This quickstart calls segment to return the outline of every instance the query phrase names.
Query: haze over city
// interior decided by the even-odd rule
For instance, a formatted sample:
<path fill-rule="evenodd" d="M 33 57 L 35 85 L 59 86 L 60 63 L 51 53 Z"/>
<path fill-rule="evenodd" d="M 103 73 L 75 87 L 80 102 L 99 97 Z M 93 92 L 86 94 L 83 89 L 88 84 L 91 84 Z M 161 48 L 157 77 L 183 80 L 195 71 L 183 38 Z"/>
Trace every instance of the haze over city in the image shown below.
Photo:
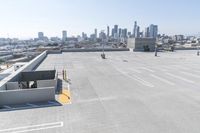
<path fill-rule="evenodd" d="M 151 1 L 143 0 L 108 0 L 83 0 L 41 0 L 0 0 L 0 13 L 1 17 L 0 32 L 0 37 L 9 37 L 28 38 L 32 38 L 37 37 L 37 32 L 42 31 L 48 36 L 56 36 L 61 37 L 61 30 L 67 30 L 69 36 L 75 36 L 79 35 L 83 32 L 90 34 L 94 32 L 94 28 L 101 30 L 106 30 L 106 25 L 112 26 L 117 23 L 121 27 L 128 28 L 129 31 L 132 31 L 134 25 L 134 21 L 137 21 L 142 28 L 143 29 L 150 24 L 155 24 L 159 25 L 159 33 L 172 35 L 175 34 L 194 35 L 199 34 L 200 30 L 200 18 L 197 17 L 200 10 L 198 6 L 200 3 L 198 0 L 190 0 L 185 1 L 177 0 L 176 1 L 170 0 L 166 1 L 158 0 Z"/>

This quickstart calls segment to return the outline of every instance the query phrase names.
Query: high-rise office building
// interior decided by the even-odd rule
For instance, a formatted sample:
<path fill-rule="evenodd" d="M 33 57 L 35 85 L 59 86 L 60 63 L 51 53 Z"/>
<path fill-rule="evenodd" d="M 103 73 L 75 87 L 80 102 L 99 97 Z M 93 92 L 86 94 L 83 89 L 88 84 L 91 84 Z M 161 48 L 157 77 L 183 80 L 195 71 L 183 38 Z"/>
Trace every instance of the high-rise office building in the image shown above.
<path fill-rule="evenodd" d="M 115 33 L 114 32 L 114 27 L 112 30 L 112 36 L 113 38 Z"/>
<path fill-rule="evenodd" d="M 118 25 L 114 25 L 114 34 L 118 34 Z"/>
<path fill-rule="evenodd" d="M 149 32 L 149 27 L 145 28 L 145 35 L 143 36 L 147 37 L 150 37 Z"/>
<path fill-rule="evenodd" d="M 107 38 L 109 38 L 110 34 L 110 28 L 111 27 L 107 26 Z"/>
<path fill-rule="evenodd" d="M 38 32 L 38 39 L 43 40 L 44 38 L 44 33 L 42 32 Z"/>
<path fill-rule="evenodd" d="M 158 34 L 158 26 L 156 25 L 151 24 L 149 27 L 149 37 L 154 38 L 156 38 Z"/>
<path fill-rule="evenodd" d="M 98 32 L 97 34 L 97 29 L 94 30 L 95 34 L 95 38 L 97 39 L 98 35 L 97 37 Z"/>
<path fill-rule="evenodd" d="M 113 30 L 114 34 L 114 39 L 118 39 L 119 35 L 118 34 L 118 25 L 114 25 L 114 32 Z"/>
<path fill-rule="evenodd" d="M 124 37 L 127 38 L 127 33 L 128 31 L 125 27 L 124 32 Z"/>
<path fill-rule="evenodd" d="M 103 40 L 106 39 L 106 35 L 103 30 L 99 33 L 99 38 Z"/>
<path fill-rule="evenodd" d="M 122 33 L 122 29 L 120 27 L 119 29 L 118 36 L 121 37 Z"/>
<path fill-rule="evenodd" d="M 62 40 L 65 42 L 67 39 L 67 31 L 62 31 Z"/>
<path fill-rule="evenodd" d="M 137 21 L 134 22 L 134 23 L 133 36 L 134 37 L 136 37 L 137 27 Z"/>
<path fill-rule="evenodd" d="M 122 29 L 121 38 L 127 38 L 127 29 Z"/>
<path fill-rule="evenodd" d="M 139 38 L 140 36 L 140 28 L 141 27 L 137 26 L 135 34 L 135 38 Z"/>

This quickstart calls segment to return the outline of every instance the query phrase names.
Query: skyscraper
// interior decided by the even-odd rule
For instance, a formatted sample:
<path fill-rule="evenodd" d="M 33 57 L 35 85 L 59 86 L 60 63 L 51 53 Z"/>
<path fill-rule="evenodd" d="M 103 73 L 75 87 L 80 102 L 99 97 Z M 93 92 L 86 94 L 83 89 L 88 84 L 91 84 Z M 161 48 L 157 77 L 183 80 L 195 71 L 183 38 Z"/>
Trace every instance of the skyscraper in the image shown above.
<path fill-rule="evenodd" d="M 106 35 L 103 30 L 99 33 L 99 38 L 103 40 L 106 39 Z"/>
<path fill-rule="evenodd" d="M 118 36 L 121 37 L 122 31 L 122 30 L 123 29 L 119 28 Z"/>
<path fill-rule="evenodd" d="M 134 22 L 134 23 L 133 36 L 134 37 L 136 37 L 137 27 L 137 21 Z"/>
<path fill-rule="evenodd" d="M 109 38 L 110 34 L 110 28 L 111 27 L 107 26 L 107 38 Z"/>
<path fill-rule="evenodd" d="M 97 29 L 95 29 L 95 37 L 97 40 Z"/>
<path fill-rule="evenodd" d="M 127 38 L 127 29 L 125 28 L 126 29 L 122 29 L 121 38 Z"/>
<path fill-rule="evenodd" d="M 136 27 L 135 38 L 139 38 L 140 36 L 140 27 L 138 26 Z"/>
<path fill-rule="evenodd" d="M 112 30 L 112 36 L 113 38 L 115 33 L 114 32 L 114 27 Z"/>
<path fill-rule="evenodd" d="M 158 26 L 156 25 L 151 24 L 149 27 L 149 37 L 154 38 L 156 38 L 158 34 Z"/>
<path fill-rule="evenodd" d="M 145 28 L 145 37 L 150 37 L 149 32 L 149 27 Z"/>
<path fill-rule="evenodd" d="M 114 39 L 118 39 L 119 35 L 118 34 L 118 25 L 114 25 Z"/>
<path fill-rule="evenodd" d="M 127 38 L 127 31 L 128 31 L 125 27 L 124 32 L 124 37 Z"/>
<path fill-rule="evenodd" d="M 67 31 L 62 31 L 62 40 L 65 42 L 67 39 Z"/>
<path fill-rule="evenodd" d="M 118 34 L 118 25 L 114 25 L 114 34 Z"/>

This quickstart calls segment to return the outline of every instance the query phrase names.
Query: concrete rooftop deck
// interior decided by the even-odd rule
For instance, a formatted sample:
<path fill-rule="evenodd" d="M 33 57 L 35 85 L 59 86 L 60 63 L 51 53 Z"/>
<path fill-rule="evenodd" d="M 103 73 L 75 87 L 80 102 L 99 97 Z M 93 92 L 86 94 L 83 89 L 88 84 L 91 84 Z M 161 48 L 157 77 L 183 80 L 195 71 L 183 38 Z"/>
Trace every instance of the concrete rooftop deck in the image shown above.
<path fill-rule="evenodd" d="M 106 53 L 107 59 L 103 61 L 100 57 L 100 53 L 73 53 L 51 54 L 46 58 L 38 68 L 38 70 L 47 70 L 55 68 L 61 73 L 62 69 L 67 69 L 68 76 L 71 81 L 70 87 L 71 95 L 71 104 L 63 106 L 55 107 L 6 112 L 0 113 L 0 118 L 2 121 L 0 124 L 0 133 L 4 129 L 11 129 L 17 127 L 26 127 L 32 125 L 61 122 L 61 126 L 53 128 L 41 130 L 33 130 L 33 132 L 52 133 L 200 133 L 200 86 L 199 82 L 200 76 L 200 57 L 196 57 L 196 51 L 178 51 L 173 53 L 169 52 L 157 54 L 161 57 L 154 57 L 154 53 L 112 52 Z"/>

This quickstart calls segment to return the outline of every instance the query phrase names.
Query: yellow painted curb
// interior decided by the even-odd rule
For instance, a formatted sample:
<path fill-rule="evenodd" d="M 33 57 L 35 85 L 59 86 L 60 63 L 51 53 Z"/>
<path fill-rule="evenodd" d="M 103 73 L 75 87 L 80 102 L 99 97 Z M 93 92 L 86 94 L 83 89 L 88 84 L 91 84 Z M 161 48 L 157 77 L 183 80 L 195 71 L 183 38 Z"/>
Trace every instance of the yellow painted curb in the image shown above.
<path fill-rule="evenodd" d="M 71 101 L 71 96 L 69 90 L 63 89 L 61 94 L 59 94 L 59 98 L 58 99 L 61 104 L 69 104 Z"/>

